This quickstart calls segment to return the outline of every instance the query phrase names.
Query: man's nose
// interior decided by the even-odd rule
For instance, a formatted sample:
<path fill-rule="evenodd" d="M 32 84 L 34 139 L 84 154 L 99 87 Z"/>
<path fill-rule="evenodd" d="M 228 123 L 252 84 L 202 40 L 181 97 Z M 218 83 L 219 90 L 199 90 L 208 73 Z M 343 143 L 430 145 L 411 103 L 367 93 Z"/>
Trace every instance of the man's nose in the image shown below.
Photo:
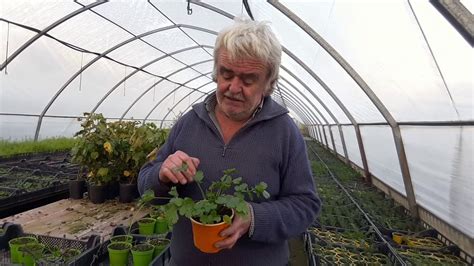
<path fill-rule="evenodd" d="M 235 76 L 231 81 L 229 88 L 229 91 L 233 94 L 240 93 L 242 90 L 242 83 L 241 79 L 237 76 Z"/>

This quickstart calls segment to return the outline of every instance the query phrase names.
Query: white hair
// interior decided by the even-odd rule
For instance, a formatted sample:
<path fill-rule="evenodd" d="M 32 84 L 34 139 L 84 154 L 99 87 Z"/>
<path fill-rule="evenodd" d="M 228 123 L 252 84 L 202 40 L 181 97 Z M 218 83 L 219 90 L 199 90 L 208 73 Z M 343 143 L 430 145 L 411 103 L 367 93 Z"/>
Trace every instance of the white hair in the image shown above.
<path fill-rule="evenodd" d="M 236 18 L 233 25 L 220 31 L 217 37 L 214 50 L 214 60 L 213 79 L 216 80 L 217 72 L 217 62 L 219 53 L 222 48 L 225 49 L 231 60 L 250 58 L 260 60 L 267 64 L 269 70 L 268 77 L 270 81 L 270 86 L 265 89 L 265 95 L 270 95 L 275 88 L 278 77 L 281 60 L 282 49 L 280 43 L 271 29 L 267 22 L 258 22 L 241 18 Z"/>

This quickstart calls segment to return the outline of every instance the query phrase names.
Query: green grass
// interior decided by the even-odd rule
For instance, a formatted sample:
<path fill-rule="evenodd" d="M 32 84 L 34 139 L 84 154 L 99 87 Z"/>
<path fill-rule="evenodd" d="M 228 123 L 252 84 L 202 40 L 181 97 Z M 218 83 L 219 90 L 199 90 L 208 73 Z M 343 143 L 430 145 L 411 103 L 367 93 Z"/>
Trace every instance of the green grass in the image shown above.
<path fill-rule="evenodd" d="M 13 156 L 19 154 L 38 153 L 43 152 L 50 152 L 70 150 L 73 146 L 76 141 L 72 138 L 68 138 L 61 137 L 57 138 L 52 138 L 39 141 L 36 142 L 32 140 L 22 141 L 10 141 L 0 140 L 0 157 L 8 157 Z"/>

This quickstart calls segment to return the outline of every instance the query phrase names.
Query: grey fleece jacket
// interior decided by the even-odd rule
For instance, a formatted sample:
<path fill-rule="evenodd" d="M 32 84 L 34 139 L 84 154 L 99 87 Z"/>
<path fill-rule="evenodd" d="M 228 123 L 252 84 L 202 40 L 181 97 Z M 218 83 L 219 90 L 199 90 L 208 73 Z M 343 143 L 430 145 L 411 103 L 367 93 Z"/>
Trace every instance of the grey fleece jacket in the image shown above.
<path fill-rule="evenodd" d="M 171 131 L 168 140 L 160 150 L 157 159 L 144 165 L 139 174 L 138 183 L 140 194 L 151 187 L 157 195 L 165 196 L 171 187 L 158 181 L 158 175 L 162 162 L 171 154 L 179 150 L 200 159 L 199 170 L 203 171 L 205 177 L 204 186 L 209 186 L 212 181 L 221 178 L 224 169 L 236 168 L 238 172 L 236 176 L 241 176 L 245 182 L 252 186 L 262 181 L 268 184 L 267 190 L 271 195 L 270 200 L 258 199 L 249 203 L 253 206 L 255 227 L 252 237 L 246 235 L 242 236 L 231 250 L 223 250 L 216 254 L 204 254 L 194 247 L 190 220 L 181 217 L 173 229 L 171 247 L 172 265 L 187 266 L 200 265 L 259 265 L 287 265 L 289 254 L 287 239 L 303 233 L 319 213 L 321 202 L 316 193 L 307 156 L 305 143 L 297 127 L 288 115 L 288 111 L 273 101 L 270 97 L 266 97 L 261 110 L 241 129 L 233 137 L 226 146 L 218 129 L 211 119 L 204 102 L 197 104 L 177 122 Z M 202 199 L 199 190 L 195 182 L 184 185 L 177 185 L 178 194 L 196 199 Z"/>

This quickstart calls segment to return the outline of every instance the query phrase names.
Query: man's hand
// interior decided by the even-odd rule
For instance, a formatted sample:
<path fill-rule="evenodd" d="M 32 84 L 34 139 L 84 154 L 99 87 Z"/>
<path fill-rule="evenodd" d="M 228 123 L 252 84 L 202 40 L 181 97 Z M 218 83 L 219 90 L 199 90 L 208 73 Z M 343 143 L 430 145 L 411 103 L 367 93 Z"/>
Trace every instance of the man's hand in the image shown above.
<path fill-rule="evenodd" d="M 214 247 L 221 249 L 231 249 L 235 244 L 240 237 L 248 232 L 250 225 L 250 215 L 243 217 L 236 215 L 231 225 L 227 228 L 223 230 L 220 234 L 222 237 L 226 237 L 225 239 L 216 243 Z"/>
<path fill-rule="evenodd" d="M 196 173 L 199 162 L 200 162 L 198 158 L 191 157 L 185 153 L 181 151 L 177 151 L 173 154 L 169 155 L 167 159 L 163 163 L 160 169 L 159 174 L 159 178 L 161 182 L 167 183 L 171 182 L 176 184 L 178 183 L 185 184 L 193 181 L 193 177 Z M 184 164 L 182 163 L 186 163 L 188 167 L 186 171 L 181 171 L 177 170 Z"/>

